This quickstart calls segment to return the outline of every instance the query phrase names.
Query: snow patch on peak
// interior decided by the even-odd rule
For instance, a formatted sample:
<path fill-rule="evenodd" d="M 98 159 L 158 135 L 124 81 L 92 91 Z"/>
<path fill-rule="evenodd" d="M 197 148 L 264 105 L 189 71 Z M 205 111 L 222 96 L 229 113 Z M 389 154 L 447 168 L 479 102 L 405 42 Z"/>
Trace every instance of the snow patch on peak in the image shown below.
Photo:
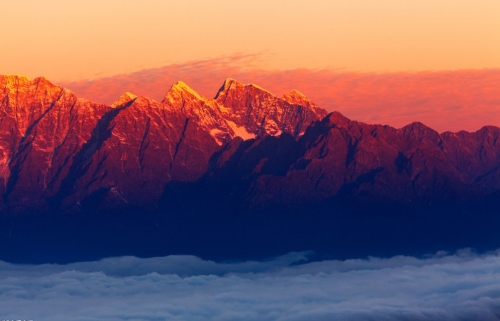
<path fill-rule="evenodd" d="M 236 125 L 236 123 L 232 121 L 226 120 L 227 123 L 231 128 L 235 134 L 237 136 L 242 138 L 244 140 L 253 139 L 257 136 L 255 134 L 248 132 L 248 131 L 244 126 L 240 126 Z"/>
<path fill-rule="evenodd" d="M 222 146 L 224 141 L 221 138 L 221 136 L 225 135 L 226 133 L 223 131 L 217 128 L 215 128 L 210 130 L 210 135 L 215 139 L 216 143 L 220 146 Z"/>
<path fill-rule="evenodd" d="M 111 103 L 111 107 L 115 108 L 119 106 L 137 98 L 138 96 L 135 95 L 129 92 L 125 92 L 125 93 L 121 95 L 117 101 L 112 104 Z"/>

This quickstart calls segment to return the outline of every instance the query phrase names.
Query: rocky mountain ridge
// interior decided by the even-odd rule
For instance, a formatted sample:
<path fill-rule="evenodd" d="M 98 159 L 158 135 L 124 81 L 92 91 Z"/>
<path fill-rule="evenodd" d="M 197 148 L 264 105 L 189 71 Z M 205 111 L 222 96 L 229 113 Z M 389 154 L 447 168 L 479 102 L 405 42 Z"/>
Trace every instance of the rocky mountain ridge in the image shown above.
<path fill-rule="evenodd" d="M 102 199 L 111 206 L 116 203 L 122 203 L 149 208 L 154 207 L 160 196 L 165 183 L 172 180 L 193 181 L 200 177 L 207 169 L 209 159 L 220 147 L 239 135 L 246 139 L 262 135 L 277 135 L 285 131 L 297 137 L 308 124 L 325 116 L 326 112 L 301 97 L 309 105 L 305 106 L 276 97 L 257 86 L 241 84 L 231 79 L 227 79 L 215 99 L 206 99 L 182 82 L 175 83 L 166 94 L 162 102 L 126 93 L 110 106 L 94 103 L 77 97 L 70 91 L 57 86 L 42 78 L 30 79 L 20 76 L 0 76 L 2 118 L 0 119 L 1 177 L 0 187 L 3 197 L 1 203 L 2 212 L 17 212 L 65 210 L 76 209 L 87 199 L 97 198 Z"/>
<path fill-rule="evenodd" d="M 255 85 L 244 85 L 232 79 L 226 80 L 213 99 L 201 96 L 182 82 L 174 83 L 161 102 L 129 93 L 124 94 L 112 105 L 97 104 L 81 98 L 43 78 L 30 79 L 20 76 L 0 76 L 0 260 L 27 263 L 70 262 L 120 255 L 152 256 L 176 254 L 193 254 L 209 259 L 243 259 L 264 258 L 293 251 L 313 250 L 327 258 L 347 258 L 371 255 L 423 254 L 435 251 L 473 247 L 480 250 L 492 250 L 500 247 L 500 237 L 497 228 L 500 224 L 500 128 L 487 126 L 475 132 L 439 133 L 418 122 L 400 128 L 362 123 L 348 119 L 338 112 L 327 113 L 297 91 L 291 91 L 280 98 Z"/>
<path fill-rule="evenodd" d="M 278 137 L 265 136 L 251 141 L 234 140 L 216 157 L 212 158 L 211 167 L 202 181 L 210 189 L 216 186 L 231 186 L 231 190 L 241 190 L 241 199 L 249 206 L 280 206 L 286 208 L 317 203 L 334 198 L 370 204 L 399 204 L 431 206 L 449 202 L 465 203 L 483 198 L 500 190 L 500 128 L 486 126 L 474 133 L 465 132 L 440 134 L 418 122 L 396 129 L 389 126 L 371 125 L 349 120 L 339 113 L 335 112 L 309 126 L 304 134 L 296 138 L 285 134 Z M 231 181 L 220 181 L 221 177 L 230 177 Z"/>

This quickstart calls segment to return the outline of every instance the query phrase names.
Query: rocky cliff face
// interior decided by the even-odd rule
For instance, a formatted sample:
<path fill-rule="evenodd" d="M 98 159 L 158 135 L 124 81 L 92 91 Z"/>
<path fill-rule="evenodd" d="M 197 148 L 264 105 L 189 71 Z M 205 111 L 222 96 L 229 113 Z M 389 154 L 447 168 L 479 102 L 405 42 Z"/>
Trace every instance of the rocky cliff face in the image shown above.
<path fill-rule="evenodd" d="M 446 133 L 440 134 L 420 123 L 414 123 L 399 129 L 386 126 L 365 124 L 350 120 L 335 111 L 320 121 L 312 123 L 303 135 L 295 138 L 286 134 L 276 137 L 265 136 L 249 141 L 236 140 L 229 144 L 212 160 L 210 169 L 200 182 L 207 191 L 219 186 L 226 186 L 228 191 L 238 191 L 237 198 L 248 208 L 278 207 L 291 209 L 297 206 L 306 206 L 332 199 L 376 205 L 399 204 L 422 206 L 435 206 L 449 202 L 464 203 L 479 200 L 499 190 L 498 186 L 500 170 L 500 129 L 495 127 L 485 127 L 474 133 Z M 216 194 L 208 198 L 217 198 Z"/>
<path fill-rule="evenodd" d="M 168 181 L 195 181 L 207 171 L 209 159 L 224 145 L 237 136 L 248 138 L 266 134 L 276 135 L 286 131 L 296 136 L 310 123 L 323 117 L 326 113 L 303 98 L 306 104 L 288 103 L 253 85 L 244 86 L 232 80 L 225 81 L 225 87 L 230 81 L 234 87 L 256 89 L 256 93 L 251 90 L 244 94 L 235 94 L 232 88 L 229 100 L 232 106 L 222 104 L 220 91 L 217 99 L 206 99 L 180 81 L 172 86 L 162 102 L 126 93 L 110 106 L 93 103 L 77 97 L 69 91 L 57 86 L 42 78 L 32 80 L 21 76 L 1 76 L 0 80 L 2 116 L 0 120 L 0 187 L 3 197 L 0 203 L 3 213 L 20 213 L 54 211 L 74 211 L 82 209 L 125 207 L 155 208 L 164 186 Z M 267 123 L 277 124 L 270 127 Z"/>
<path fill-rule="evenodd" d="M 45 201 L 59 191 L 62 183 L 72 164 L 73 159 L 91 137 L 97 123 L 108 111 L 111 107 L 92 103 L 83 99 L 79 99 L 69 91 L 52 84 L 44 78 L 39 78 L 32 80 L 23 77 L 11 76 L 0 77 L 1 103 L 0 138 L 1 166 L 0 188 L 2 192 L 2 210 L 17 211 L 42 208 L 46 206 Z"/>
<path fill-rule="evenodd" d="M 282 133 L 288 133 L 297 136 L 302 135 L 309 124 L 326 116 L 326 111 L 318 107 L 299 92 L 295 90 L 287 94 L 282 98 L 275 97 L 271 93 L 260 87 L 252 84 L 248 85 L 244 85 L 232 79 L 227 79 L 219 90 L 215 98 L 216 102 L 222 107 L 221 111 L 226 118 L 238 126 L 243 126 L 250 135 L 261 135 L 265 133 L 272 135 L 279 135 Z"/>

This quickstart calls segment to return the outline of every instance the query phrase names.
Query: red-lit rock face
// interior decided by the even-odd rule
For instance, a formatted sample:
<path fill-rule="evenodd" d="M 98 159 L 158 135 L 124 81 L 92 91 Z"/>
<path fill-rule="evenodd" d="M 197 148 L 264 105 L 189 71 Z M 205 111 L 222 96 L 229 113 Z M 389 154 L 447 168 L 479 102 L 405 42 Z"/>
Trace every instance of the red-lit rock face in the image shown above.
<path fill-rule="evenodd" d="M 4 205 L 17 209 L 44 207 L 46 198 L 53 196 L 60 190 L 60 185 L 72 164 L 73 158 L 90 138 L 98 120 L 109 110 L 109 106 L 95 104 L 77 97 L 69 91 L 54 85 L 42 78 L 38 78 L 31 81 L 24 77 L 8 76 L 0 78 L 0 85 L 2 89 L 1 104 L 2 119 L 0 123 L 1 173 L 2 188 Z"/>
<path fill-rule="evenodd" d="M 431 204 L 439 200 L 468 198 L 492 193 L 500 189 L 500 128 L 486 127 L 474 133 L 462 132 L 440 134 L 420 123 L 413 123 L 400 129 L 351 121 L 337 112 L 328 115 L 298 91 L 292 91 L 280 99 L 256 85 L 244 85 L 232 79 L 226 80 L 214 99 L 202 97 L 182 82 L 172 85 L 161 102 L 127 93 L 110 106 L 88 102 L 42 78 L 31 80 L 21 76 L 0 76 L 0 191 L 3 196 L 0 201 L 1 213 L 19 213 L 57 211 L 71 212 L 88 209 L 131 208 L 156 209 L 168 182 L 195 182 L 206 173 L 214 184 L 211 188 L 218 189 L 223 182 L 239 184 L 242 200 L 250 206 L 309 204 L 335 197 L 354 197 L 371 201 Z"/>
<path fill-rule="evenodd" d="M 161 102 L 127 93 L 111 106 L 97 104 L 78 98 L 71 92 L 55 85 L 43 78 L 31 80 L 21 76 L 0 76 L 0 107 L 2 115 L 0 121 L 0 190 L 3 196 L 1 201 L 2 211 L 22 212 L 26 211 L 75 210 L 89 199 L 101 199 L 100 206 L 134 206 L 154 208 L 168 181 L 194 181 L 207 171 L 209 159 L 224 145 L 238 135 L 246 139 L 265 133 L 275 135 L 284 131 L 296 135 L 303 131 L 312 121 L 320 119 L 325 112 L 313 105 L 303 106 L 280 99 L 255 86 L 246 86 L 250 91 L 243 96 L 231 95 L 232 106 L 222 104 L 219 100 L 203 98 L 182 82 L 173 85 Z"/>
<path fill-rule="evenodd" d="M 244 85 L 232 79 L 227 79 L 216 95 L 215 100 L 223 107 L 221 110 L 226 116 L 226 118 L 241 126 L 244 126 L 248 132 L 257 135 L 266 132 L 272 135 L 278 135 L 284 132 L 297 136 L 303 133 L 309 124 L 314 121 L 322 119 L 326 115 L 326 111 L 319 108 L 301 94 L 295 91 L 286 95 L 281 99 L 274 96 L 269 92 L 255 85 Z"/>

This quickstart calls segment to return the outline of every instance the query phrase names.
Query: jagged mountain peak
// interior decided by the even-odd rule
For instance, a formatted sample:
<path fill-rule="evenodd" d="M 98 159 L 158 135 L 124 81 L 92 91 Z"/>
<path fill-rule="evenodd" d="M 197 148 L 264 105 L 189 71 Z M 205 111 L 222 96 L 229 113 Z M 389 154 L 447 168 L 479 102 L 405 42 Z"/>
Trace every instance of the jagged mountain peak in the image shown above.
<path fill-rule="evenodd" d="M 27 82 L 32 81 L 32 79 L 26 76 L 22 75 L 14 75 L 9 74 L 5 75 L 0 75 L 0 83 L 2 83 L 12 81 L 22 81 Z"/>
<path fill-rule="evenodd" d="M 477 132 L 480 133 L 486 132 L 489 133 L 498 133 L 500 129 L 500 128 L 495 126 L 489 125 L 488 125 L 480 128 Z"/>
<path fill-rule="evenodd" d="M 326 116 L 323 121 L 324 122 L 331 126 L 346 128 L 351 122 L 352 121 L 340 113 L 336 111 L 334 111 Z"/>
<path fill-rule="evenodd" d="M 227 78 L 222 85 L 216 95 L 214 99 L 220 103 L 224 103 L 226 97 L 231 96 L 237 96 L 239 97 L 247 95 L 260 95 L 264 94 L 266 96 L 274 98 L 273 94 L 267 90 L 257 85 L 252 83 L 248 84 L 244 84 L 231 78 Z"/>
<path fill-rule="evenodd" d="M 431 128 L 427 126 L 421 122 L 417 121 L 416 121 L 414 122 L 413 122 L 409 124 L 404 126 L 403 128 L 418 128 L 422 129 Z"/>
<path fill-rule="evenodd" d="M 258 85 L 252 83 L 244 86 L 247 87 L 254 89 L 255 90 L 256 90 L 267 93 L 268 94 L 272 96 L 274 96 L 274 94 L 273 94 L 268 90 Z"/>
<path fill-rule="evenodd" d="M 312 121 L 319 120 L 326 115 L 325 111 L 308 102 L 303 104 L 291 104 L 281 98 L 276 97 L 272 93 L 261 87 L 254 84 L 243 84 L 231 78 L 227 78 L 224 82 L 222 86 L 215 97 L 214 101 L 221 106 L 221 110 L 224 114 L 226 119 L 231 121 L 245 128 L 247 132 L 253 135 L 259 135 L 266 133 L 275 136 L 279 135 L 285 131 L 295 137 L 303 132 Z"/>
<path fill-rule="evenodd" d="M 172 104 L 181 101 L 185 101 L 186 99 L 191 100 L 205 100 L 205 98 L 203 97 L 185 83 L 183 81 L 179 81 L 171 86 L 165 97 L 162 102 L 167 103 L 168 102 Z"/>
<path fill-rule="evenodd" d="M 26 76 L 22 75 L 0 75 L 0 85 L 4 90 L 7 89 L 15 91 L 22 87 L 28 87 L 32 85 L 41 85 L 47 87 L 51 87 L 59 89 L 63 89 L 62 88 L 54 84 L 48 80 L 44 77 L 39 77 L 32 79 Z M 66 91 L 70 91 L 66 89 Z"/>
<path fill-rule="evenodd" d="M 295 89 L 294 89 L 289 92 L 284 95 L 283 95 L 282 99 L 291 104 L 300 104 L 298 105 L 310 104 L 312 103 L 310 99 L 302 93 L 299 91 Z"/>
<path fill-rule="evenodd" d="M 37 101 L 39 105 L 45 105 L 47 108 L 50 104 L 46 105 L 48 102 L 54 101 L 63 98 L 73 101 L 77 99 L 76 95 L 68 89 L 58 86 L 47 79 L 43 77 L 39 77 L 32 79 L 25 76 L 17 75 L 9 75 L 5 76 L 0 76 L 0 100 L 7 99 L 11 100 L 9 105 L 14 108 L 20 108 L 23 114 L 29 112 L 23 109 L 27 106 Z"/>
<path fill-rule="evenodd" d="M 201 97 L 199 94 L 183 81 L 178 81 L 171 87 L 176 90 L 186 91 L 196 96 L 200 96 Z"/>
<path fill-rule="evenodd" d="M 435 132 L 433 129 L 427 126 L 421 122 L 415 121 L 417 122 L 413 122 L 401 128 L 402 131 L 406 133 L 414 132 L 417 133 L 427 132 L 430 131 Z M 440 134 L 436 132 L 438 135 Z"/>
<path fill-rule="evenodd" d="M 414 122 L 412 123 L 407 125 L 401 128 L 401 132 L 405 135 L 411 136 L 415 137 L 419 139 L 428 138 L 426 139 L 431 139 L 436 142 L 441 140 L 441 137 L 439 133 L 433 129 L 420 122 Z"/>
<path fill-rule="evenodd" d="M 234 79 L 230 77 L 226 78 L 228 79 L 225 79 L 221 88 L 221 89 L 225 88 L 229 88 L 230 86 L 234 84 L 237 85 L 243 85 L 242 83 L 237 81 Z"/>
<path fill-rule="evenodd" d="M 214 99 L 218 101 L 222 98 L 223 99 L 227 96 L 228 92 L 232 89 L 239 88 L 243 88 L 244 86 L 243 84 L 237 81 L 232 78 L 227 78 L 223 83 L 222 85 L 215 96 Z"/>
<path fill-rule="evenodd" d="M 126 92 L 120 96 L 118 100 L 111 104 L 111 107 L 117 107 L 137 98 L 138 96 L 133 94 L 129 92 Z"/>

